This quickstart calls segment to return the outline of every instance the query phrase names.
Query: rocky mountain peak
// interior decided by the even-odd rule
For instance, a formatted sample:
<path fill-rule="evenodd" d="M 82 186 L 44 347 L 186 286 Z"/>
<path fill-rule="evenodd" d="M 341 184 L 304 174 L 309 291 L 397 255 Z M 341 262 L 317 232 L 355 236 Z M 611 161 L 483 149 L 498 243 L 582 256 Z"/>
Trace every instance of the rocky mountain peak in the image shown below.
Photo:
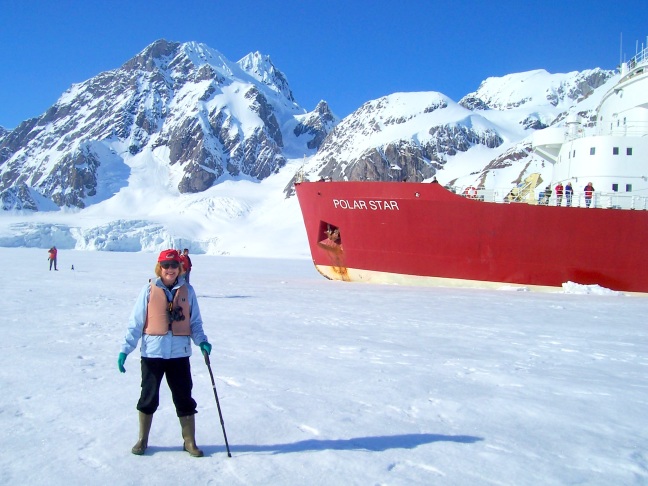
<path fill-rule="evenodd" d="M 293 132 L 297 136 L 308 134 L 312 136 L 311 140 L 307 144 L 308 149 L 319 149 L 326 136 L 330 133 L 339 122 L 339 120 L 331 111 L 328 105 L 325 101 L 320 101 L 314 110 L 307 114 L 298 117 L 299 121 Z"/>
<path fill-rule="evenodd" d="M 237 64 L 245 71 L 262 83 L 286 97 L 290 102 L 295 102 L 293 95 L 285 75 L 275 67 L 271 60 L 270 56 L 261 54 L 258 50 L 240 59 Z"/>
<path fill-rule="evenodd" d="M 4 209 L 39 209 L 56 205 L 82 208 L 111 197 L 121 188 L 145 176 L 146 171 L 132 171 L 147 159 L 171 168 L 168 184 L 180 193 L 202 192 L 218 182 L 221 177 L 247 177 L 260 180 L 278 171 L 286 163 L 285 142 L 301 155 L 325 136 L 330 124 L 312 125 L 308 131 L 294 132 L 305 112 L 295 102 L 285 77 L 272 63 L 269 57 L 256 52 L 243 59 L 240 64 L 229 61 L 217 51 L 197 42 L 181 43 L 159 39 L 117 69 L 102 73 L 69 89 L 41 116 L 25 122 L 12 132 L 0 133 L 0 192 Z"/>
<path fill-rule="evenodd" d="M 147 71 L 152 71 L 159 68 L 165 68 L 169 61 L 175 56 L 180 45 L 178 42 L 171 42 L 161 39 L 148 46 L 140 53 L 122 65 L 121 69 L 130 71 L 137 69 Z"/>

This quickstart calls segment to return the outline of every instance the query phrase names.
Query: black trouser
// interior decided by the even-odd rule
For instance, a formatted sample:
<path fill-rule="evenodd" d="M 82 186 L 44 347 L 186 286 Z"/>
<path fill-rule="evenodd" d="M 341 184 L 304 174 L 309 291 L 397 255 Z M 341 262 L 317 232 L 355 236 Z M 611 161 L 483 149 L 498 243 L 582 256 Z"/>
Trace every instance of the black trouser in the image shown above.
<path fill-rule="evenodd" d="M 169 359 L 142 357 L 141 362 L 142 381 L 141 386 L 141 395 L 136 408 L 146 414 L 153 414 L 159 406 L 159 392 L 162 379 L 166 373 L 166 379 L 172 394 L 172 398 L 176 409 L 177 416 L 181 417 L 195 414 L 197 405 L 191 394 L 193 384 L 192 381 L 189 357 Z"/>

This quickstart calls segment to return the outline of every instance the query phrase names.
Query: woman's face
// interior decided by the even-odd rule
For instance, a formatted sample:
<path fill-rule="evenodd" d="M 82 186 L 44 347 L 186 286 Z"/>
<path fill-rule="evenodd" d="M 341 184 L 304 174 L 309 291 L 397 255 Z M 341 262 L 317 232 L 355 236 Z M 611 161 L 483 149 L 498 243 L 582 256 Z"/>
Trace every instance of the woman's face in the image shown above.
<path fill-rule="evenodd" d="M 166 286 L 171 286 L 176 280 L 178 276 L 180 271 L 179 262 L 173 261 L 165 261 L 160 263 L 161 271 L 160 275 L 163 282 Z"/>

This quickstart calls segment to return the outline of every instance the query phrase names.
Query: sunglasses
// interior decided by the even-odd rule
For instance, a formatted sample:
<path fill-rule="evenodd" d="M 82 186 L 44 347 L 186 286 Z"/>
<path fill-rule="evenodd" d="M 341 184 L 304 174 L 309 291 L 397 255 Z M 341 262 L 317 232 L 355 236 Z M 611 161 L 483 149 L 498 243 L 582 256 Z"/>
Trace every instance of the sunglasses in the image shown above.
<path fill-rule="evenodd" d="M 180 263 L 173 261 L 164 261 L 166 262 L 161 262 L 160 265 L 163 269 L 168 269 L 170 268 L 175 269 L 179 268 Z"/>

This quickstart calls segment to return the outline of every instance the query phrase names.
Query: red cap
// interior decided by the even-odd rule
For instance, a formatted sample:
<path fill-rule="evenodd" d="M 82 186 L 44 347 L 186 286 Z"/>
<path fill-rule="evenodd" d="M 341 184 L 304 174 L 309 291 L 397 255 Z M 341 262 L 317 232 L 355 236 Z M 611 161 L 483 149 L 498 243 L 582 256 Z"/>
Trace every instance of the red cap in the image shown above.
<path fill-rule="evenodd" d="M 172 261 L 181 262 L 181 260 L 177 250 L 173 249 L 166 249 L 168 250 L 164 250 L 159 254 L 157 262 L 169 261 Z"/>

